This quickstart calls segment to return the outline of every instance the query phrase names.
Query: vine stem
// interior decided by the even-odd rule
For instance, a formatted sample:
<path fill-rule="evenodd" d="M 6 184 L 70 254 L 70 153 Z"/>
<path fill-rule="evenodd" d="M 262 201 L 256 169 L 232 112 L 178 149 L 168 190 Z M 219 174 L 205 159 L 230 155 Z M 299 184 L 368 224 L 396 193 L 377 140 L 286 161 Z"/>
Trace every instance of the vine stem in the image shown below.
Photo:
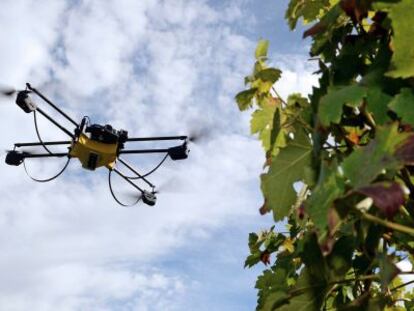
<path fill-rule="evenodd" d="M 411 281 L 404 283 L 395 287 L 389 290 L 391 291 L 395 291 L 399 289 L 414 283 L 414 280 L 411 280 Z"/>
<path fill-rule="evenodd" d="M 400 224 L 388 221 L 367 213 L 362 213 L 362 218 L 366 219 L 367 220 L 384 226 L 391 229 L 401 232 L 409 234 L 413 236 L 414 236 L 414 229 Z"/>
<path fill-rule="evenodd" d="M 282 101 L 283 104 L 287 105 L 287 103 L 280 95 L 272 85 L 272 90 L 278 98 L 278 99 Z"/>
<path fill-rule="evenodd" d="M 327 286 L 350 283 L 351 282 L 363 281 L 368 280 L 378 280 L 380 279 L 378 275 L 373 274 L 369 275 L 362 276 L 358 278 L 346 279 L 333 282 L 326 283 Z M 319 287 L 322 285 L 320 284 L 316 284 L 316 285 L 299 288 L 292 291 L 290 293 L 291 298 L 298 295 L 302 294 L 303 292 L 313 288 Z"/>

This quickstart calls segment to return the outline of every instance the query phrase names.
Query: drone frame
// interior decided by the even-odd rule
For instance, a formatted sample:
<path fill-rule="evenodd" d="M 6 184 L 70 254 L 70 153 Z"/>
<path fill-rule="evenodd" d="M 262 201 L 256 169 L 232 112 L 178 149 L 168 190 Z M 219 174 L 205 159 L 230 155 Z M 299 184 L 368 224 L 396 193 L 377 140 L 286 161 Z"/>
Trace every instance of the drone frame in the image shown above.
<path fill-rule="evenodd" d="M 134 205 L 142 199 L 144 203 L 151 205 L 155 205 L 156 197 L 155 185 L 150 182 L 146 177 L 154 172 L 164 163 L 168 156 L 173 160 L 180 160 L 188 158 L 188 150 L 187 148 L 188 136 L 161 136 L 157 137 L 127 137 L 123 143 L 116 142 L 117 147 L 116 152 L 110 151 L 113 161 L 108 160 L 106 164 L 100 165 L 105 167 L 110 171 L 108 176 L 110 192 L 117 203 L 123 206 L 129 206 Z M 14 143 L 14 149 L 8 152 L 6 159 L 6 163 L 12 165 L 20 165 L 27 158 L 37 158 L 68 157 L 68 161 L 62 170 L 56 175 L 51 178 L 44 180 L 39 180 L 34 178 L 29 175 L 33 180 L 40 182 L 45 182 L 53 180 L 63 173 L 72 158 L 78 158 L 83 163 L 81 158 L 73 153 L 73 148 L 79 145 L 78 140 L 83 134 L 84 127 L 87 117 L 83 118 L 80 124 L 75 121 L 38 90 L 26 82 L 26 90 L 18 92 L 16 103 L 27 113 L 34 112 L 34 117 L 36 133 L 40 142 L 18 143 Z M 155 154 L 153 153 L 165 154 L 163 160 L 152 170 L 148 173 L 144 174 L 140 174 L 135 168 L 119 156 L 125 154 Z M 111 183 L 111 174 L 113 171 L 141 193 L 136 202 L 129 205 L 122 203 L 116 196 L 113 191 Z M 40 136 L 37 125 L 36 116 L 36 112 L 38 112 L 68 136 L 72 139 L 64 141 L 43 141 Z M 27 95 L 32 92 L 35 94 L 54 109 L 67 120 L 76 127 L 73 133 L 63 126 L 56 120 L 35 104 Z M 182 144 L 168 148 L 150 149 L 124 149 L 124 143 L 129 142 L 158 141 L 174 141 L 179 140 L 184 141 Z M 18 152 L 15 148 L 41 146 L 48 152 L 46 153 L 38 153 Z M 56 146 L 58 145 L 68 145 L 68 152 L 51 152 L 46 146 Z M 123 164 L 134 176 L 126 176 L 115 167 L 117 161 Z M 151 189 L 150 191 L 142 189 L 133 181 L 138 179 L 144 181 Z M 100 143 L 105 148 L 105 143 Z M 90 142 L 86 139 L 86 145 Z M 93 143 L 99 143 L 88 139 Z M 25 165 L 26 174 L 28 172 Z"/>

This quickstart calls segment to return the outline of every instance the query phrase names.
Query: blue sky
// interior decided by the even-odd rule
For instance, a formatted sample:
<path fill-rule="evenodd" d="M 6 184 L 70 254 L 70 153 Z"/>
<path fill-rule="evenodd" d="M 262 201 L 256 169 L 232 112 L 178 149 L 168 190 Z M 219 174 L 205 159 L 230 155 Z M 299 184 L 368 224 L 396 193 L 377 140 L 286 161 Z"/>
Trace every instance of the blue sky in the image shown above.
<path fill-rule="evenodd" d="M 126 128 L 132 136 L 186 134 L 195 131 L 207 131 L 207 138 L 191 148 L 190 158 L 182 162 L 169 162 L 154 175 L 155 184 L 172 179 L 172 192 L 160 193 L 156 208 L 140 205 L 130 208 L 121 208 L 110 198 L 105 171 L 87 172 L 74 161 L 62 178 L 47 185 L 33 184 L 21 169 L 0 164 L 0 242 L 2 246 L 0 260 L 0 310 L 253 310 L 256 302 L 255 280 L 262 267 L 244 270 L 248 233 L 269 227 L 272 223 L 271 216 L 259 216 L 258 209 L 263 202 L 258 183 L 264 157 L 259 142 L 249 135 L 249 113 L 239 113 L 233 99 L 235 94 L 243 88 L 243 77 L 250 73 L 256 41 L 261 38 L 271 39 L 270 59 L 272 63 L 284 70 L 282 80 L 275 85 L 284 97 L 295 90 L 306 94 L 316 81 L 313 64 L 306 63 L 306 41 L 301 40 L 301 31 L 289 32 L 283 17 L 287 1 L 230 0 L 225 2 L 185 0 L 175 1 L 139 0 L 98 1 L 2 0 L 0 15 L 1 69 L 0 84 L 22 88 L 26 81 L 39 88 L 78 120 L 86 113 L 96 122 L 110 122 L 115 128 Z M 0 125 L 3 134 L 0 143 L 2 149 L 10 148 L 14 142 L 36 140 L 31 116 L 23 113 L 10 100 L 2 98 L 0 108 L 3 116 L 7 116 Z M 27 162 L 34 175 L 42 177 L 55 173 L 61 162 Z M 152 167 L 160 158 L 139 156 L 127 158 L 143 171 Z M 45 139 L 65 138 L 54 127 L 41 119 L 40 128 Z M 116 182 L 120 194 L 128 190 L 127 185 Z"/>

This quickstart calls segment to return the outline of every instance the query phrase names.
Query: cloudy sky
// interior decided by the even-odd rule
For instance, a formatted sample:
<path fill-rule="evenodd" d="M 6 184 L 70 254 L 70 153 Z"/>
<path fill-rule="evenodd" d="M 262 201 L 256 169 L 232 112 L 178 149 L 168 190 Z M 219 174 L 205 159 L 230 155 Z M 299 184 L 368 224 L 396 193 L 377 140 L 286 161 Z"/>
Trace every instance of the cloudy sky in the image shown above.
<path fill-rule="evenodd" d="M 26 81 L 40 89 L 77 120 L 88 114 L 96 123 L 111 123 L 114 127 L 127 129 L 131 136 L 172 135 L 202 132 L 207 134 L 197 145 L 192 144 L 189 160 L 179 162 L 168 161 L 152 178 L 156 184 L 165 184 L 165 192 L 160 194 L 155 208 L 140 204 L 130 208 L 118 207 L 109 194 L 105 169 L 90 173 L 73 160 L 63 177 L 48 184 L 32 183 L 21 168 L 0 164 L 0 310 L 253 310 L 256 302 L 255 279 L 261 268 L 244 271 L 248 233 L 269 227 L 272 222 L 271 216 L 259 216 L 258 209 L 262 203 L 258 179 L 263 161 L 263 153 L 257 140 L 249 135 L 249 113 L 239 113 L 233 99 L 235 94 L 243 88 L 243 77 L 251 72 L 255 43 L 261 38 L 271 39 L 270 57 L 273 63 L 284 70 L 283 79 L 276 85 L 283 97 L 295 90 L 307 94 L 317 77 L 312 76 L 313 65 L 306 62 L 306 42 L 302 41 L 300 32 L 289 33 L 283 18 L 287 1 L 273 0 L 260 1 L 248 0 L 210 1 L 196 0 L 162 1 L 158 0 L 2 0 L 0 6 L 0 84 L 23 88 Z M 32 115 L 23 113 L 10 99 L 1 98 L 0 149 L 11 148 L 14 142 L 35 141 Z M 36 160 L 27 161 L 28 169 L 37 177 L 48 177 L 62 166 L 61 159 L 44 162 Z M 159 155 L 127 157 L 144 172 L 161 160 Z M 63 139 L 63 135 L 45 120 L 40 120 L 40 129 L 44 139 Z M 115 180 L 116 189 L 127 200 L 128 185 Z M 137 143 L 130 147 L 150 146 Z"/>

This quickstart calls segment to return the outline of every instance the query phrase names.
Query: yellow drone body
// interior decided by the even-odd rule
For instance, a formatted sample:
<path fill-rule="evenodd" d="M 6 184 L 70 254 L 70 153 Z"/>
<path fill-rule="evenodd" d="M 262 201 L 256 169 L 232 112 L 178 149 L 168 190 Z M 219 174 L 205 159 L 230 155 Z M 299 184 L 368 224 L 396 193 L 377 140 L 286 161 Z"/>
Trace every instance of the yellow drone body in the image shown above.
<path fill-rule="evenodd" d="M 108 144 L 109 143 L 104 143 L 90 139 L 88 136 L 82 133 L 79 137 L 79 139 L 74 142 L 71 147 L 70 156 L 74 158 L 78 158 L 81 163 L 83 168 L 93 170 L 97 168 L 102 167 L 113 168 L 117 157 L 118 143 Z"/>

